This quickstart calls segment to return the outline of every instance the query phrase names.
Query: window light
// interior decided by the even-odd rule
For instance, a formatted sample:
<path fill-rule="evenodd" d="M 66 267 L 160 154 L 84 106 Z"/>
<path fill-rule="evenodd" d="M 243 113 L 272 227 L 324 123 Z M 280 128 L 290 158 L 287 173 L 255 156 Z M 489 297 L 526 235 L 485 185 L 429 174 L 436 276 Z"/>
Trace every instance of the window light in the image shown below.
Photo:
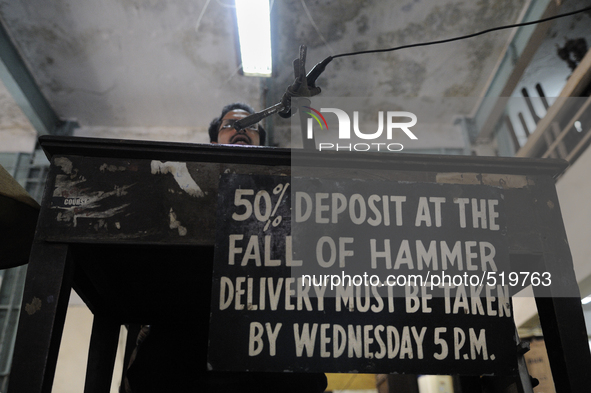
<path fill-rule="evenodd" d="M 270 9 L 268 0 L 235 0 L 242 67 L 244 75 L 270 77 L 272 70 L 271 43 L 270 30 Z"/>

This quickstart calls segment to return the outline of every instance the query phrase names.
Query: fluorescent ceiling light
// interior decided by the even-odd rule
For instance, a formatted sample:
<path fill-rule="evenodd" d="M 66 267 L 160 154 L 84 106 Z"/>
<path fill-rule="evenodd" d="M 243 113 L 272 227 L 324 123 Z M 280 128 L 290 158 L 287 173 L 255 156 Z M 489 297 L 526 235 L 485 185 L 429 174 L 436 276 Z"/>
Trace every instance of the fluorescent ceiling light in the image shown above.
<path fill-rule="evenodd" d="M 586 297 L 581 300 L 582 304 L 587 304 L 591 302 L 591 296 L 588 296 Z"/>
<path fill-rule="evenodd" d="M 270 25 L 270 9 L 268 0 L 235 0 L 241 57 L 243 73 L 250 76 L 259 76 L 270 77 L 272 71 L 271 48 Z"/>

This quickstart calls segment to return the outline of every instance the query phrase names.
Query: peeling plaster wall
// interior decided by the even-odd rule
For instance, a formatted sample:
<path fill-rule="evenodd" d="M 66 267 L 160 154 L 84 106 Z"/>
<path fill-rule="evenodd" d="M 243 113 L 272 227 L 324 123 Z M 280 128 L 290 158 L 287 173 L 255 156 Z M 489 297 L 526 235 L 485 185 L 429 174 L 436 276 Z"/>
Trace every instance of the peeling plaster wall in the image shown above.
<path fill-rule="evenodd" d="M 410 1 L 377 2 L 351 1 L 328 2 L 308 1 L 307 6 L 319 32 L 307 20 L 301 1 L 289 1 L 275 4 L 282 9 L 279 21 L 281 31 L 279 49 L 278 80 L 284 79 L 282 84 L 292 81 L 291 60 L 296 57 L 299 44 L 308 44 L 310 66 L 330 55 L 358 50 L 385 48 L 453 37 L 478 31 L 503 24 L 514 23 L 524 3 L 520 1 L 489 1 L 474 3 L 447 1 L 430 2 Z M 376 95 L 413 97 L 418 96 L 479 96 L 490 73 L 510 34 L 506 31 L 482 36 L 474 39 L 436 46 L 407 49 L 395 52 L 363 55 L 338 59 L 329 65 L 319 84 L 324 87 L 325 94 L 337 96 L 361 96 Z"/>
<path fill-rule="evenodd" d="M 308 69 L 318 62 L 331 55 L 361 50 L 386 48 L 459 36 L 515 22 L 525 2 L 504 0 L 466 3 L 455 1 L 426 2 L 417 0 L 381 2 L 357 1 L 308 1 L 277 2 L 277 30 L 281 32 L 278 38 L 277 72 L 267 98 L 267 105 L 277 102 L 283 91 L 276 86 L 286 86 L 293 81 L 292 61 L 297 55 L 300 43 L 308 46 Z M 405 49 L 400 51 L 340 58 L 330 63 L 317 83 L 323 90 L 323 97 L 477 97 L 482 95 L 488 79 L 509 38 L 509 31 L 502 31 L 463 41 L 434 46 Z M 478 100 L 448 108 L 449 114 L 468 115 Z M 285 120 L 274 119 L 276 126 L 284 130 L 289 127 Z"/>
<path fill-rule="evenodd" d="M 171 2 L 154 0 L 150 1 L 107 0 L 100 2 L 84 2 L 65 0 L 49 2 L 35 0 L 28 2 L 4 1 L 0 3 L 0 14 L 14 40 L 21 50 L 43 92 L 52 104 L 60 117 L 77 120 L 82 125 L 112 127 L 193 127 L 206 125 L 224 104 L 238 100 L 257 103 L 260 96 L 260 81 L 256 78 L 244 78 L 237 75 L 232 10 L 216 2 L 210 2 L 198 25 L 198 17 L 207 2 L 183 0 Z"/>
<path fill-rule="evenodd" d="M 98 127 L 80 130 L 80 134 L 100 136 L 100 127 L 113 127 L 106 135 L 125 131 L 134 136 L 139 128 L 146 127 L 141 133 L 150 137 L 157 128 L 186 128 L 182 133 L 192 134 L 196 128 L 205 127 L 224 104 L 243 100 L 258 109 L 275 104 L 293 79 L 292 61 L 297 55 L 300 43 L 308 46 L 308 68 L 329 55 L 360 50 L 389 47 L 457 36 L 516 21 L 525 1 L 487 0 L 477 2 L 401 0 L 382 2 L 351 0 L 342 1 L 292 0 L 274 1 L 272 13 L 275 51 L 274 77 L 269 80 L 238 76 L 233 10 L 229 1 L 185 0 L 165 1 L 109 0 L 88 3 L 69 0 L 16 2 L 0 0 L 0 16 L 31 69 L 37 81 L 60 117 L 78 121 L 84 127 Z M 511 33 L 503 31 L 460 42 L 388 53 L 357 56 L 333 61 L 318 81 L 324 96 L 341 97 L 422 96 L 445 97 L 479 97 Z M 475 101 L 470 105 L 451 108 L 455 114 L 469 114 Z M 289 123 L 275 116 L 273 122 L 277 129 L 289 128 Z M 285 145 L 286 137 L 278 134 L 276 139 Z"/>

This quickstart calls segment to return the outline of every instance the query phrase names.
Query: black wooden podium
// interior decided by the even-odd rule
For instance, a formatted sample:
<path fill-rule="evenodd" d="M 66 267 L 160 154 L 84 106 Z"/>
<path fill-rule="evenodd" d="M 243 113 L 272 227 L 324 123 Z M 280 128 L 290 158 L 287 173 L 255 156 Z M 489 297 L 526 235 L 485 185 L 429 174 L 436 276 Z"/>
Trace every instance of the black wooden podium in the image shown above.
<path fill-rule="evenodd" d="M 41 137 L 39 142 L 52 162 L 30 258 L 9 387 L 11 393 L 50 392 L 71 288 L 75 289 L 94 314 L 85 392 L 108 392 L 112 374 L 120 326 L 124 324 L 150 324 L 175 321 L 208 325 L 219 175 L 230 173 L 254 175 L 291 176 L 293 159 L 310 168 L 309 175 L 333 176 L 336 172 L 349 178 L 455 184 L 485 184 L 503 188 L 506 196 L 510 261 L 516 270 L 543 268 L 557 278 L 551 291 L 535 293 L 557 392 L 579 392 L 588 390 L 591 385 L 591 361 L 580 300 L 572 293 L 577 287 L 553 179 L 566 168 L 566 161 L 481 157 L 337 152 L 333 154 L 258 147 L 240 147 L 63 137 Z"/>

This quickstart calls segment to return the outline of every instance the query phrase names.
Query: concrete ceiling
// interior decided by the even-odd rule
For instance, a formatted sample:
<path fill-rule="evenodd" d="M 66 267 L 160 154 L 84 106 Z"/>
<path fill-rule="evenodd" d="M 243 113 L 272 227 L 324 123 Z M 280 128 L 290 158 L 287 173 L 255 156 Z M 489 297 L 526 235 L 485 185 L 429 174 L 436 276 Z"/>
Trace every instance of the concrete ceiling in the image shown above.
<path fill-rule="evenodd" d="M 0 18 L 43 93 L 59 117 L 77 121 L 81 127 L 78 133 L 84 135 L 207 142 L 206 126 L 224 104 L 242 100 L 259 109 L 276 102 L 293 79 L 292 60 L 297 57 L 299 44 L 308 45 L 308 68 L 328 56 L 351 51 L 391 47 L 458 36 L 497 26 L 519 22 L 526 0 L 484 0 L 473 2 L 453 0 L 428 1 L 424 0 L 364 1 L 275 0 L 272 5 L 273 38 L 275 54 L 274 77 L 269 79 L 248 77 L 239 75 L 232 0 L 104 0 L 93 2 L 66 0 L 0 1 Z M 334 60 L 317 82 L 326 97 L 478 97 L 483 95 L 491 75 L 510 39 L 511 31 L 501 31 L 471 39 L 443 45 L 409 49 L 396 52 L 348 57 Z M 470 114 L 477 100 L 463 100 L 472 104 L 456 108 L 458 114 Z M 276 118 L 277 129 L 288 123 Z M 9 115 L 3 109 L 0 117 Z"/>

